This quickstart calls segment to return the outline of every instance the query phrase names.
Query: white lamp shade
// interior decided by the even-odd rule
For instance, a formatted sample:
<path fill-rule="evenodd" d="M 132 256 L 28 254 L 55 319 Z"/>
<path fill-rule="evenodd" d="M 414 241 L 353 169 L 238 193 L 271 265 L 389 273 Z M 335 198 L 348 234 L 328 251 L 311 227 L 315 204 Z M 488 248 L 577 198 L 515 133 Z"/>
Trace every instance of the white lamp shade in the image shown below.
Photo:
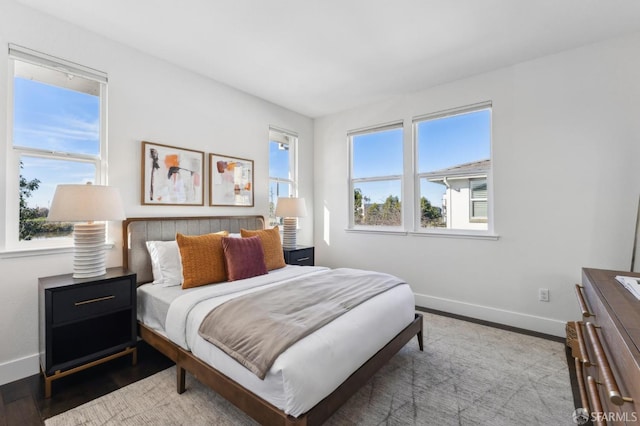
<path fill-rule="evenodd" d="M 307 214 L 304 198 L 288 198 L 282 197 L 278 199 L 275 214 L 278 217 L 305 217 Z"/>
<path fill-rule="evenodd" d="M 48 221 L 81 222 L 90 222 L 88 223 L 75 223 L 74 228 L 74 263 L 73 278 L 87 278 L 99 276 L 106 274 L 104 247 L 106 237 L 104 221 L 125 219 L 125 215 L 120 196 L 116 188 L 98 185 L 66 184 L 68 185 L 57 185 L 47 219 Z"/>
<path fill-rule="evenodd" d="M 119 192 L 116 188 L 101 185 L 81 184 L 66 184 L 57 186 L 52 202 L 47 219 L 49 221 L 59 221 L 74 222 L 97 221 L 122 220 L 126 218 Z"/>

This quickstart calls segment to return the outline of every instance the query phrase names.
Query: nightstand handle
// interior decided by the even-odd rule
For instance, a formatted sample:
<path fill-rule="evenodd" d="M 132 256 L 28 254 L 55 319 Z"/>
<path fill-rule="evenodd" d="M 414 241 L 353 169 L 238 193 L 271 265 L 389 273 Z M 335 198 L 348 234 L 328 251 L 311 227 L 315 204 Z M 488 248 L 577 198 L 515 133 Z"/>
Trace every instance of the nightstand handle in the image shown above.
<path fill-rule="evenodd" d="M 93 299 L 77 302 L 74 303 L 75 306 L 85 305 L 86 304 L 98 302 L 108 300 L 113 299 L 116 297 L 113 295 L 109 296 L 107 296 Z"/>
<path fill-rule="evenodd" d="M 309 260 L 310 257 L 302 257 L 304 258 L 299 258 L 295 260 L 297 261 L 304 261 Z"/>

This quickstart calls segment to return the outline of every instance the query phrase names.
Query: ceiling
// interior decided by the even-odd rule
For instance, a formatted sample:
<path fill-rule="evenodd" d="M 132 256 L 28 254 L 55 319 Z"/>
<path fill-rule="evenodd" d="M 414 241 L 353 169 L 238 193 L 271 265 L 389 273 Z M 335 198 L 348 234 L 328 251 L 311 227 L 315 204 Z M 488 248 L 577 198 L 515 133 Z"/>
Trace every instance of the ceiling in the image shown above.
<path fill-rule="evenodd" d="M 379 100 L 396 96 L 586 44 L 640 30 L 640 1 L 628 0 L 273 0 L 17 0 L 21 3 L 297 112 L 312 117 L 318 117 Z"/>

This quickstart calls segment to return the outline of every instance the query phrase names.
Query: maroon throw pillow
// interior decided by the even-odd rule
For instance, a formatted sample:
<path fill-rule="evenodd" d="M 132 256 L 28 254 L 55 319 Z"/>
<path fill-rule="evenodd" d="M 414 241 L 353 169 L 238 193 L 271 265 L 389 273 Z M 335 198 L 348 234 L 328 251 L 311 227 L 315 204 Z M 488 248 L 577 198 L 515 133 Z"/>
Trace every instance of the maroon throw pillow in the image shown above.
<path fill-rule="evenodd" d="M 265 264 L 263 248 L 260 237 L 256 236 L 247 238 L 239 238 L 223 237 L 222 242 L 228 279 L 229 281 L 233 281 L 256 276 L 267 274 L 267 269 Z"/>

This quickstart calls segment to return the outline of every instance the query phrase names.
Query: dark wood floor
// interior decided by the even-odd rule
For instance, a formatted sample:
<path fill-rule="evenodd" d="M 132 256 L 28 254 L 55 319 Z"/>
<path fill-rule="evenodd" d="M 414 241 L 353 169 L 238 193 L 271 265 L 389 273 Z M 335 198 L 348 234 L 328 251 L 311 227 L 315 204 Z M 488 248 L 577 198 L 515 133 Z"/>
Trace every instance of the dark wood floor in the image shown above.
<path fill-rule="evenodd" d="M 0 387 L 0 426 L 19 426 L 44 425 L 44 419 L 49 418 L 111 392 L 174 365 L 170 360 L 142 341 L 138 345 L 138 362 L 137 366 L 131 366 L 131 356 L 122 357 L 52 382 L 52 396 L 49 400 L 44 398 L 44 381 L 40 375 L 35 375 L 4 385 Z"/>
<path fill-rule="evenodd" d="M 20 426 L 43 425 L 44 420 L 99 397 L 170 367 L 174 364 L 167 358 L 141 340 L 138 344 L 138 364 L 131 367 L 131 356 L 123 357 L 52 382 L 52 397 L 44 400 L 44 381 L 40 375 L 35 375 L 4 385 L 0 387 L 0 426 Z M 445 313 L 428 309 L 420 308 L 418 310 L 447 316 L 495 327 L 558 341 L 564 341 L 564 339 L 529 331 Z M 571 380 L 575 405 L 577 407 L 581 406 L 578 391 L 573 360 L 569 351 L 567 351 L 567 359 Z"/>

